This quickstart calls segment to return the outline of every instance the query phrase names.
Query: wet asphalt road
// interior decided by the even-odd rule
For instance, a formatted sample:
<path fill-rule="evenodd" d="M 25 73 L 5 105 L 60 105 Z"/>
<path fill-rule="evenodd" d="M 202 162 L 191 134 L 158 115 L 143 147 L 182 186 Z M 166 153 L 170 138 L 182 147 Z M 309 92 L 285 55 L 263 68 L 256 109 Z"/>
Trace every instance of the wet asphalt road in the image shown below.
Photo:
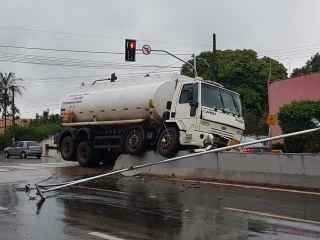
<path fill-rule="evenodd" d="M 31 240 L 81 239 L 107 239 L 111 240 L 128 239 L 184 239 L 188 240 L 209 239 L 320 239 L 320 196 L 316 196 L 293 193 L 278 192 L 218 186 L 193 182 L 166 180 L 153 177 L 123 177 L 119 176 L 105 179 L 79 186 L 55 193 L 48 193 L 48 198 L 41 207 L 37 205 L 37 200 L 30 200 L 24 192 L 16 191 L 16 186 L 22 186 L 27 183 L 34 183 L 45 180 L 42 184 L 61 182 L 85 176 L 89 176 L 106 171 L 106 169 L 83 169 L 72 163 L 64 162 L 51 158 L 39 160 L 27 159 L 28 160 L 14 159 L 6 160 L 0 157 L 0 240 L 15 239 Z M 266 214 L 281 215 L 280 219 Z M 304 222 L 300 219 L 310 220 L 314 222 Z M 293 220 L 285 219 L 287 216 Z"/>

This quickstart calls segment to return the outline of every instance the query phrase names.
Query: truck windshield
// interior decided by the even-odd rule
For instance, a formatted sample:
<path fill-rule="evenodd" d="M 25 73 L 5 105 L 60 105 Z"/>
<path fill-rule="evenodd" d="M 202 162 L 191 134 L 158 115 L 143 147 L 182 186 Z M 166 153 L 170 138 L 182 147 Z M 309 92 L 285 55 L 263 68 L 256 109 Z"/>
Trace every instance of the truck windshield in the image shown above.
<path fill-rule="evenodd" d="M 239 107 L 235 98 L 240 98 L 237 95 L 230 92 L 224 90 L 220 90 L 223 102 L 224 108 L 224 109 L 226 112 L 230 112 L 234 114 L 240 115 L 240 107 Z"/>
<path fill-rule="evenodd" d="M 206 84 L 202 84 L 202 91 L 201 95 L 202 99 L 202 105 L 207 107 L 212 108 L 223 109 L 223 106 L 220 95 L 219 88 L 214 87 Z"/>
<path fill-rule="evenodd" d="M 235 104 L 235 105 L 240 116 L 242 116 L 242 108 L 241 104 L 240 95 L 236 94 L 232 94 Z"/>
<path fill-rule="evenodd" d="M 182 89 L 179 101 L 180 104 L 186 103 L 190 103 L 196 101 L 197 101 L 198 95 L 198 85 L 193 83 L 191 84 L 185 84 Z"/>
<path fill-rule="evenodd" d="M 242 114 L 240 98 L 238 94 L 230 92 L 220 88 L 206 84 L 202 84 L 202 91 L 201 95 L 202 101 L 202 105 L 206 107 L 219 109 L 228 112 L 235 114 L 240 115 Z"/>

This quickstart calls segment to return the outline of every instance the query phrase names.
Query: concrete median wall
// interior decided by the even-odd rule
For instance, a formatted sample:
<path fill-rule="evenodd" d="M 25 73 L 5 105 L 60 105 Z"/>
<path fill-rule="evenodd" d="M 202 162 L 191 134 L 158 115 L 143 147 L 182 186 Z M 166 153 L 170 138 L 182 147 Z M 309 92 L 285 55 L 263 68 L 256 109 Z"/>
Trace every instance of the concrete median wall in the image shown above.
<path fill-rule="evenodd" d="M 257 154 L 247 154 L 235 152 L 225 152 L 223 153 L 214 153 L 200 156 L 196 158 L 192 157 L 165 165 L 156 166 L 139 170 L 133 173 L 127 174 L 134 174 L 138 173 L 165 176 L 173 176 L 191 179 L 212 180 L 247 183 L 251 184 L 268 185 L 285 186 L 297 188 L 309 188 L 320 189 L 320 154 L 273 154 L 269 153 Z M 164 158 L 152 152 L 148 152 L 143 156 L 137 157 L 126 155 L 121 155 L 118 159 L 114 168 L 118 169 L 144 163 L 160 161 Z M 187 154 L 187 152 L 181 152 L 179 155 Z"/>
<path fill-rule="evenodd" d="M 54 136 L 52 136 L 47 139 L 43 140 L 41 143 L 43 155 L 43 157 L 50 157 L 59 158 L 61 157 L 59 152 L 55 149 L 48 149 L 47 151 L 46 146 L 46 145 L 51 146 L 55 146 L 54 141 Z"/>

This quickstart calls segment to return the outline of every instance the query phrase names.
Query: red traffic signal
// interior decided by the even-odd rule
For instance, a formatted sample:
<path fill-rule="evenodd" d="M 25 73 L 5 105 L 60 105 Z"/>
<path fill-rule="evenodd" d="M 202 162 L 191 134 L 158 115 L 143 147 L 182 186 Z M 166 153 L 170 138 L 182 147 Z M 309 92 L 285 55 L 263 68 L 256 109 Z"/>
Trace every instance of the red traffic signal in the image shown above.
<path fill-rule="evenodd" d="M 129 46 L 131 50 L 132 49 L 135 49 L 136 48 L 136 44 L 134 40 L 134 42 L 132 41 L 131 41 Z"/>
<path fill-rule="evenodd" d="M 134 62 L 135 61 L 136 49 L 136 40 L 130 39 L 126 39 L 125 42 L 125 60 L 128 61 Z"/>

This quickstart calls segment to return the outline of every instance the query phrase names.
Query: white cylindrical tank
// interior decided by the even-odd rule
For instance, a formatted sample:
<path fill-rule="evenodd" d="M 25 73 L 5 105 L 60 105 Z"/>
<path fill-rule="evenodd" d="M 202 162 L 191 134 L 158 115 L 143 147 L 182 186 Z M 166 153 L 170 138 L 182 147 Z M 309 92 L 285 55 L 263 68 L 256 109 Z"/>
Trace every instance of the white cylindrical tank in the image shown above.
<path fill-rule="evenodd" d="M 172 101 L 176 85 L 177 77 L 170 76 L 164 79 L 160 78 L 153 79 L 150 77 L 144 78 L 140 81 L 136 83 L 125 81 L 121 82 L 121 79 L 113 83 L 109 82 L 105 83 L 97 83 L 95 86 L 77 93 L 73 93 L 66 96 L 63 100 L 61 109 L 62 113 L 73 113 L 73 122 L 111 121 L 132 120 L 138 119 L 157 118 L 161 117 L 166 108 L 167 101 Z"/>

